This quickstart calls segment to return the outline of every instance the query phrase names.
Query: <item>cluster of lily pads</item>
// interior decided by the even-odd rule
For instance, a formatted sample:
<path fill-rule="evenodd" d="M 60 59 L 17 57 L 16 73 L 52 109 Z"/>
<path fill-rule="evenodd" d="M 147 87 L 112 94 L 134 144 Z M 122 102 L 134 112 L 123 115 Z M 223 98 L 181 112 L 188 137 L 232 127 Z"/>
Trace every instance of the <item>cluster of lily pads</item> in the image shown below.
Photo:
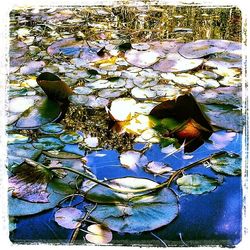
<path fill-rule="evenodd" d="M 205 145 L 210 150 L 220 150 L 227 146 L 242 129 L 241 108 L 241 89 L 242 47 L 240 43 L 223 40 L 202 40 L 186 43 L 171 41 L 140 43 L 121 42 L 121 39 L 86 41 L 79 33 L 77 38 L 68 32 L 62 36 L 51 29 L 50 24 L 57 20 L 70 22 L 73 12 L 58 12 L 54 10 L 53 19 L 48 15 L 34 15 L 34 21 L 44 18 L 44 24 L 33 28 L 19 28 L 11 33 L 10 60 L 10 74 L 7 130 L 8 134 L 8 168 L 10 176 L 9 181 L 9 214 L 10 218 L 35 214 L 56 207 L 66 197 L 83 196 L 90 205 L 81 210 L 71 206 L 57 209 L 54 220 L 62 227 L 76 230 L 80 228 L 85 231 L 87 240 L 98 244 L 109 243 L 112 239 L 112 231 L 124 233 L 135 233 L 153 230 L 168 224 L 175 219 L 179 212 L 179 208 L 177 196 L 178 192 L 189 194 L 202 194 L 212 191 L 222 183 L 217 179 L 198 174 L 184 174 L 176 180 L 178 191 L 170 188 L 171 181 L 161 187 L 159 183 L 148 179 L 133 177 L 127 177 L 104 181 L 98 180 L 89 165 L 91 155 L 108 147 L 101 136 L 111 134 L 112 144 L 117 144 L 117 138 L 125 134 L 135 135 L 131 140 L 134 148 L 126 148 L 117 154 L 118 167 L 124 167 L 135 172 L 142 169 L 153 177 L 162 176 L 170 180 L 176 173 L 176 169 L 161 159 L 151 159 L 147 154 L 153 144 L 162 142 L 162 135 L 156 130 L 154 122 L 149 116 L 151 110 L 163 101 L 175 99 L 179 96 L 191 92 L 202 106 L 216 129 L 225 129 L 229 132 L 216 131 Z M 42 72 L 48 71 L 57 74 L 73 89 L 73 94 L 68 98 L 71 104 L 65 118 L 60 123 L 55 122 L 60 115 L 60 108 L 57 103 L 44 97 L 44 92 L 37 84 L 36 77 Z M 226 153 L 212 157 L 203 162 L 217 173 L 234 176 L 240 175 L 241 161 L 239 154 Z M 177 145 L 174 137 L 165 142 L 159 150 L 166 158 L 181 151 L 183 160 L 192 158 L 191 154 L 184 154 L 182 145 Z M 99 121 L 91 117 L 95 111 L 104 113 L 104 120 L 114 122 L 113 131 L 104 122 L 105 127 L 97 126 Z M 52 30 L 45 42 L 42 36 L 33 36 L 44 29 Z M 86 115 L 83 120 L 78 119 L 77 113 L 83 111 Z M 92 129 L 84 128 L 81 123 L 91 124 Z"/>

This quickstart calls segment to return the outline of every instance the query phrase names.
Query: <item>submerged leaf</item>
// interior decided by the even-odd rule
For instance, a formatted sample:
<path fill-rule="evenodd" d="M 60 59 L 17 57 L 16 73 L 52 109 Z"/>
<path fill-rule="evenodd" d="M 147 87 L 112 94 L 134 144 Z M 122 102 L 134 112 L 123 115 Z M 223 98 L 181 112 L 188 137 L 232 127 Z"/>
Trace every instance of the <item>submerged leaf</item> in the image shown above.
<path fill-rule="evenodd" d="M 77 228 L 81 225 L 80 220 L 83 216 L 84 215 L 83 212 L 76 208 L 72 207 L 64 207 L 66 208 L 61 208 L 55 212 L 55 220 L 59 226 L 69 229 L 73 229 Z"/>
<path fill-rule="evenodd" d="M 153 193 L 144 194 L 142 193 L 133 194 L 129 193 L 119 193 L 100 185 L 96 185 L 86 193 L 86 198 L 89 200 L 98 203 L 96 209 L 89 215 L 98 222 L 102 223 L 110 229 L 122 233 L 138 233 L 153 230 L 170 223 L 178 215 L 178 202 L 175 193 L 170 189 L 164 188 Z M 134 191 L 146 188 L 153 188 L 157 186 L 157 183 L 147 179 L 136 178 L 132 177 L 126 177 L 107 181 L 105 182 L 115 188 L 125 191 Z"/>
<path fill-rule="evenodd" d="M 48 198 L 49 194 L 47 191 L 47 185 L 51 180 L 53 176 L 52 172 L 45 168 L 40 165 L 32 166 L 24 162 L 15 172 L 15 174 L 9 178 L 9 189 L 12 193 L 12 196 L 26 201 L 33 202 L 38 202 L 45 203 L 49 202 Z"/>
<path fill-rule="evenodd" d="M 89 242 L 94 243 L 99 245 L 100 244 L 105 244 L 109 243 L 112 239 L 112 233 L 109 229 L 104 226 L 100 224 L 92 224 L 94 225 L 90 225 L 87 229 L 89 232 L 85 237 Z"/>
<path fill-rule="evenodd" d="M 236 176 L 241 174 L 241 157 L 239 156 L 240 155 L 227 153 L 227 154 L 221 156 L 213 157 L 210 160 L 210 167 L 215 171 L 219 173 Z"/>
<path fill-rule="evenodd" d="M 193 174 L 189 175 L 185 175 L 182 177 L 177 179 L 177 185 L 178 185 L 180 190 L 186 193 L 191 194 L 202 194 L 204 193 L 213 191 L 219 184 L 217 180 L 212 178 L 207 177 L 202 175 L 196 174 Z"/>

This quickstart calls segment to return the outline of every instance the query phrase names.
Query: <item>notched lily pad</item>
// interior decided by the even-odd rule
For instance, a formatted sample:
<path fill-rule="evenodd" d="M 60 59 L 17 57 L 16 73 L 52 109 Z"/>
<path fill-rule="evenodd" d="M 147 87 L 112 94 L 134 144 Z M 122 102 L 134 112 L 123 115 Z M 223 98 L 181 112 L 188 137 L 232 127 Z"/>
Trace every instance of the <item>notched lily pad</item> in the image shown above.
<path fill-rule="evenodd" d="M 185 175 L 182 177 L 177 179 L 177 185 L 178 185 L 180 190 L 188 194 L 202 194 L 204 193 L 213 191 L 219 184 L 219 183 L 216 179 L 201 175 L 197 174 L 193 174 L 189 175 Z"/>
<path fill-rule="evenodd" d="M 145 193 L 134 194 L 128 193 L 121 193 L 115 192 L 110 189 L 97 184 L 87 192 L 86 197 L 89 200 L 97 203 L 96 209 L 89 215 L 98 222 L 102 223 L 110 229 L 122 233 L 138 233 L 153 230 L 170 223 L 178 215 L 178 202 L 175 193 L 170 189 L 164 188 L 157 192 L 145 194 Z M 152 188 L 158 185 L 156 182 L 146 179 L 130 177 L 116 179 L 107 181 L 106 183 L 121 190 L 130 192 L 145 188 Z"/>
<path fill-rule="evenodd" d="M 204 60 L 200 59 L 188 59 L 182 56 L 178 53 L 168 53 L 165 58 L 160 60 L 160 61 L 153 65 L 152 68 L 155 70 L 168 73 L 169 72 L 183 72 L 191 70 L 196 68 L 202 64 Z"/>
<path fill-rule="evenodd" d="M 83 217 L 84 213 L 80 210 L 76 208 L 72 207 L 64 207 L 66 208 L 62 208 L 56 211 L 55 215 L 55 219 L 56 223 L 62 227 L 69 229 L 74 229 L 80 226 L 82 224 L 79 222 L 82 217 Z"/>
<path fill-rule="evenodd" d="M 89 233 L 87 233 L 85 237 L 89 242 L 94 243 L 99 245 L 101 244 L 105 244 L 109 243 L 112 239 L 112 233 L 109 229 L 104 226 L 100 224 L 92 224 L 94 225 L 90 225 L 87 229 Z"/>
<path fill-rule="evenodd" d="M 40 165 L 32 166 L 26 163 L 24 163 L 16 169 L 14 175 L 9 178 L 9 189 L 12 193 L 12 196 L 26 201 L 32 202 L 36 202 L 45 203 L 49 202 L 48 198 L 49 194 L 47 191 L 47 186 L 53 177 L 52 172 L 45 168 Z"/>
<path fill-rule="evenodd" d="M 239 155 L 235 154 L 226 153 L 225 155 L 213 157 L 210 160 L 210 167 L 215 171 L 223 174 L 230 175 L 234 176 L 241 175 L 241 158 Z"/>

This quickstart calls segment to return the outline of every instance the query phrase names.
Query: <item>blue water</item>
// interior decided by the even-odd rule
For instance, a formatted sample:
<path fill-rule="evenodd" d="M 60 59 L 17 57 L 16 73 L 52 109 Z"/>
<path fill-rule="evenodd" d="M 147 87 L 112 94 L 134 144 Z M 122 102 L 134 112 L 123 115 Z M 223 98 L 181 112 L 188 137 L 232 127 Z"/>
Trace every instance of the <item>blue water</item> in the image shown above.
<path fill-rule="evenodd" d="M 180 192 L 174 183 L 171 187 L 178 195 L 180 212 L 176 219 L 168 225 L 153 231 L 153 233 L 159 237 L 169 246 L 187 246 L 212 245 L 233 246 L 239 243 L 241 239 L 242 215 L 242 198 L 241 177 L 223 176 L 217 174 L 210 169 L 203 166 L 196 166 L 185 173 L 194 173 L 205 174 L 209 176 L 223 180 L 223 183 L 212 192 L 201 195 L 187 195 Z M 53 217 L 55 209 L 28 217 L 23 217 L 18 219 L 17 230 L 11 234 L 11 240 L 15 242 L 40 241 L 66 243 L 73 231 L 62 228 L 55 223 Z M 162 177 L 158 177 L 146 172 L 141 167 L 131 171 L 121 166 L 119 159 L 119 153 L 114 150 L 101 150 L 91 152 L 86 155 L 87 159 L 87 164 L 98 179 L 109 179 L 128 176 L 147 178 L 158 182 L 162 182 L 167 179 Z M 178 152 L 166 158 L 158 144 L 155 144 L 144 153 L 150 161 L 162 161 L 168 164 L 174 169 L 178 169 L 220 150 L 225 150 L 236 153 L 241 154 L 241 146 L 242 138 L 239 133 L 225 148 L 219 150 L 211 149 L 209 143 L 204 144 L 194 152 L 189 154 L 194 158 L 183 161 L 183 151 Z M 112 244 L 125 245 L 143 245 L 164 246 L 163 243 L 149 232 L 134 235 L 114 233 Z M 64 150 L 85 154 L 85 152 L 81 150 L 76 146 L 66 146 Z M 81 232 L 78 236 L 79 243 L 84 243 L 83 236 Z M 143 149 L 144 145 L 138 144 L 133 147 L 138 150 Z M 74 204 L 81 202 L 78 198 Z"/>

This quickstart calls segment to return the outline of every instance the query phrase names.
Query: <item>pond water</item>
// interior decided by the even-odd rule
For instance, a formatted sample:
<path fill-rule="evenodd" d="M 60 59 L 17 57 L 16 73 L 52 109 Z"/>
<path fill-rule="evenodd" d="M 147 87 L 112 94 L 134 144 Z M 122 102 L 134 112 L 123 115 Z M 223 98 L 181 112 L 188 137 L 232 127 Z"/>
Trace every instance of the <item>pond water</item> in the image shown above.
<path fill-rule="evenodd" d="M 13 10 L 10 14 L 10 34 L 11 44 L 10 53 L 9 116 L 7 130 L 9 137 L 9 171 L 14 173 L 24 158 L 29 158 L 48 166 L 66 166 L 81 171 L 86 171 L 84 164 L 91 175 L 100 180 L 128 177 L 146 178 L 159 183 L 166 181 L 174 171 L 205 158 L 219 151 L 225 151 L 241 155 L 242 142 L 241 85 L 241 53 L 232 53 L 241 49 L 241 11 L 235 7 L 211 8 L 204 6 L 155 6 L 151 5 L 135 6 L 119 5 L 115 7 L 106 6 L 48 9 L 23 9 Z M 198 195 L 185 193 L 176 182 L 171 183 L 171 187 L 178 199 L 178 215 L 171 223 L 151 231 L 128 234 L 113 231 L 112 245 L 167 246 L 195 246 L 206 245 L 235 246 L 242 240 L 242 182 L 240 174 L 225 174 L 211 169 L 211 165 L 199 165 L 185 171 L 184 175 L 199 174 L 215 180 L 218 185 L 215 190 Z M 159 130 L 153 131 L 149 114 L 152 109 L 163 102 L 191 92 L 203 110 L 210 119 L 215 131 L 211 137 L 191 152 L 186 152 L 178 141 L 171 137 L 166 140 Z M 23 214 L 10 207 L 10 214 L 14 213 L 16 228 L 10 234 L 11 241 L 15 243 L 35 243 L 39 242 L 68 244 L 74 231 L 60 226 L 55 222 L 55 213 L 59 207 L 55 205 L 30 214 L 26 211 L 27 201 L 22 200 Z M 44 93 L 34 80 L 43 72 L 50 72 L 57 75 L 73 89 L 63 117 L 58 121 L 61 106 L 53 102 L 48 105 L 42 97 Z M 204 55 L 188 58 L 190 48 L 180 50 L 185 43 L 201 39 L 218 39 L 227 41 L 194 45 L 199 46 L 197 50 L 191 48 L 192 54 L 205 50 Z M 160 175 L 144 170 L 150 162 L 158 162 L 172 168 L 170 172 Z M 69 201 L 62 203 L 63 207 L 75 207 L 81 210 L 89 203 L 86 199 L 78 196 Z M 69 159 L 57 158 L 54 150 L 75 154 L 79 158 Z M 76 245 L 88 243 L 85 238 L 86 232 L 80 230 L 75 240 Z M 170 53 L 179 58 L 176 64 L 172 65 L 173 58 L 167 58 Z M 68 183 L 79 184 L 78 179 L 74 177 Z M 10 198 L 10 203 L 19 204 L 17 199 Z M 63 96 L 64 88 L 55 94 Z M 216 53 L 205 52 L 212 49 L 217 49 Z M 115 107 L 115 101 L 121 99 L 121 103 Z M 186 106 L 180 113 L 188 112 Z M 125 121 L 116 117 L 126 116 Z M 137 111 L 126 111 L 127 107 Z M 48 122 L 49 126 L 41 126 Z M 105 110 L 106 105 L 110 111 Z"/>

